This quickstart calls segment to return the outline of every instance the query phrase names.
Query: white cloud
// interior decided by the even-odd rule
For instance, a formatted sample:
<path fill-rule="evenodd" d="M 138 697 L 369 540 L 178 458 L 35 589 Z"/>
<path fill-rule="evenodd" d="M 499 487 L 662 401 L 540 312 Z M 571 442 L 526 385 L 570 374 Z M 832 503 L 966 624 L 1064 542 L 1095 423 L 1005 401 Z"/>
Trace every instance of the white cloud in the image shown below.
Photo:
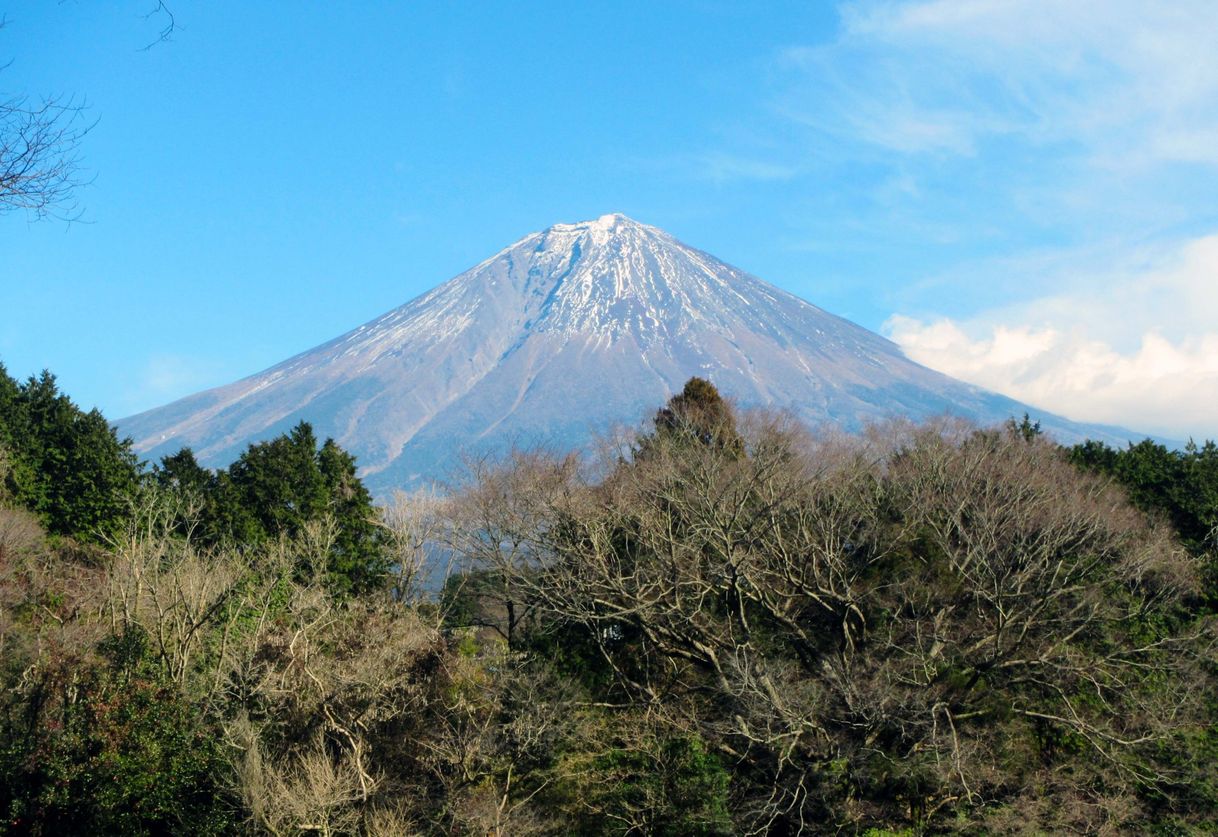
<path fill-rule="evenodd" d="M 1218 437 L 1218 234 L 1189 242 L 1172 253 L 1159 255 L 1137 269 L 1115 267 L 1091 276 L 1071 278 L 1070 290 L 984 313 L 963 321 L 896 315 L 886 323 L 886 332 L 912 359 L 945 373 L 1078 420 L 1116 424 L 1177 437 Z"/>
<path fill-rule="evenodd" d="M 835 211 L 866 232 L 869 262 L 857 272 L 889 299 L 887 331 L 916 361 L 1075 419 L 1115 424 L 1176 437 L 1218 437 L 1218 237 L 1214 198 L 1218 178 L 1218 1 L 1203 0 L 842 0 L 840 29 L 830 42 L 783 48 L 771 66 L 773 109 L 803 142 L 787 158 L 803 161 L 834 201 L 811 202 L 807 226 L 820 244 L 837 242 L 823 219 Z"/>
<path fill-rule="evenodd" d="M 954 227 L 958 235 L 941 243 L 961 251 L 954 264 L 917 278 L 892 294 L 904 301 L 885 329 L 915 361 L 1079 420 L 1112 423 L 1171 436 L 1218 436 L 1218 235 L 1196 236 L 1214 228 L 1213 192 L 1218 161 L 1218 3 L 1209 0 L 852 0 L 840 6 L 842 26 L 832 43 L 783 49 L 776 65 L 786 84 L 776 96 L 777 110 L 811 129 L 808 135 L 842 160 L 862 161 L 857 170 L 908 176 L 917 187 L 867 216 L 877 225 L 899 218 L 888 234 L 898 236 L 932 222 Z"/>
<path fill-rule="evenodd" d="M 909 3 L 862 1 L 842 6 L 843 35 L 828 47 L 787 50 L 785 61 L 822 74 L 852 52 L 868 58 L 848 76 L 831 73 L 839 96 L 831 118 L 844 117 L 858 137 L 899 152 L 930 151 L 970 154 L 985 137 L 1017 136 L 1039 144 L 1076 143 L 1087 158 L 1106 167 L 1125 168 L 1162 162 L 1218 163 L 1218 21 L 1218 5 L 1210 0 L 1178 0 L 1150 3 L 1137 0 L 932 0 Z"/>

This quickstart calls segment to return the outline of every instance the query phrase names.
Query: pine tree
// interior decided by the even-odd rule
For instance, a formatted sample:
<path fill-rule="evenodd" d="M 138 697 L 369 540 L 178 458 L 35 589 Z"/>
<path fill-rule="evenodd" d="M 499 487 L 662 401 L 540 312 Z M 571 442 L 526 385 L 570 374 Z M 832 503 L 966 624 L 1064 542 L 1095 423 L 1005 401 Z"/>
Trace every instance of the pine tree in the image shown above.
<path fill-rule="evenodd" d="M 329 506 L 336 519 L 339 529 L 330 570 L 332 581 L 346 592 L 357 592 L 378 585 L 388 569 L 381 529 L 375 522 L 376 514 L 369 492 L 357 476 L 355 458 L 331 439 L 326 439 L 318 455 L 318 464 L 328 496 Z"/>
<path fill-rule="evenodd" d="M 199 497 L 202 509 L 195 535 L 204 543 L 241 547 L 256 546 L 282 537 L 299 538 L 312 523 L 329 516 L 334 523 L 334 540 L 329 552 L 326 572 L 332 588 L 344 594 L 360 592 L 380 585 L 387 570 L 386 550 L 370 494 L 358 477 L 355 458 L 329 438 L 319 447 L 311 425 L 303 421 L 286 434 L 249 446 L 229 469 L 213 473 L 200 466 L 189 447 L 163 459 L 155 475 L 161 488 Z M 301 572 L 312 571 L 302 565 Z"/>
<path fill-rule="evenodd" d="M 743 454 L 743 442 L 737 430 L 733 411 L 712 383 L 702 378 L 691 377 L 684 386 L 682 392 L 670 398 L 666 405 L 657 412 L 653 420 L 655 430 L 654 434 L 641 440 L 637 454 L 644 456 L 653 445 L 661 440 L 678 444 L 695 443 L 736 455 Z"/>
<path fill-rule="evenodd" d="M 0 445 L 7 450 L 6 494 L 38 515 L 51 533 L 96 541 L 121 528 L 140 483 L 140 466 L 129 439 L 120 439 L 99 410 L 83 411 L 58 389 L 55 377 L 47 371 L 18 385 L 0 364 Z"/>

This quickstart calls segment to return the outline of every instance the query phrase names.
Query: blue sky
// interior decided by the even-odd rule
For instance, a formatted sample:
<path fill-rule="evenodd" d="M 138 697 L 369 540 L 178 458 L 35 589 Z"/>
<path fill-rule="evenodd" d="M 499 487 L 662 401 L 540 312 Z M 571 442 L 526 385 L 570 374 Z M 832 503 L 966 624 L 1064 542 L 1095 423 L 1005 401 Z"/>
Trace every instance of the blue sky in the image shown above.
<path fill-rule="evenodd" d="M 923 363 L 1077 419 L 1118 423 L 1168 435 L 1218 436 L 1218 53 L 1218 4 L 1205 0 L 1148 4 L 1119 0 L 736 3 L 305 3 L 169 2 L 179 27 L 170 41 L 145 50 L 162 25 L 143 0 L 93 4 L 24 0 L 2 4 L 0 94 L 76 95 L 98 122 L 81 147 L 93 183 L 79 193 L 84 223 L 34 222 L 19 212 L 0 215 L 0 359 L 18 376 L 50 367 L 75 399 L 117 418 L 260 370 L 397 306 L 534 229 L 620 210 L 844 316 L 890 336 Z"/>

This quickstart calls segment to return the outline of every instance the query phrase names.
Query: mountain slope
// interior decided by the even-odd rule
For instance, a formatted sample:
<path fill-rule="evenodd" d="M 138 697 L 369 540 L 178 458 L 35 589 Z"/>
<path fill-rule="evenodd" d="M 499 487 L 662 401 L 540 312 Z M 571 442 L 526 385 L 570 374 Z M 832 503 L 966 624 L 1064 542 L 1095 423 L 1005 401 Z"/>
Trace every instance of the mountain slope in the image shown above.
<path fill-rule="evenodd" d="M 1112 436 L 1053 417 L 922 367 L 906 358 L 895 344 L 684 244 L 660 230 L 615 214 L 592 221 L 557 225 L 529 235 L 466 272 L 372 322 L 255 375 L 118 422 L 142 454 L 153 459 L 189 444 L 206 464 L 226 465 L 250 442 L 276 435 L 304 418 L 358 456 L 368 485 L 379 493 L 442 475 L 460 452 L 543 438 L 567 447 L 616 422 L 634 422 L 656 408 L 694 374 L 706 377 L 743 406 L 768 405 L 789 408 L 813 425 L 829 421 L 853 430 L 868 420 L 896 414 L 919 418 L 947 412 L 990 424 L 1029 410 L 1062 439 Z"/>

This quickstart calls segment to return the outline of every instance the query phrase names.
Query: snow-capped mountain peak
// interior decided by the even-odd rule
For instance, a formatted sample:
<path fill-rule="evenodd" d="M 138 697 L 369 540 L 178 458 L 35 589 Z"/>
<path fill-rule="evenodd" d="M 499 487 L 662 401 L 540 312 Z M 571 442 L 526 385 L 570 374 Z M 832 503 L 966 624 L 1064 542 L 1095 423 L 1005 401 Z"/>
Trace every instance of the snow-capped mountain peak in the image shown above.
<path fill-rule="evenodd" d="M 525 236 L 476 266 L 402 306 L 331 341 L 241 381 L 198 394 L 119 422 L 145 456 L 156 457 L 189 444 L 210 465 L 230 462 L 249 442 L 275 435 L 304 419 L 357 455 L 371 486 L 382 493 L 442 474 L 463 451 L 532 439 L 573 446 L 612 422 L 634 422 L 659 406 L 692 375 L 705 376 L 743 405 L 770 405 L 790 409 L 813 423 L 830 421 L 853 429 L 865 420 L 891 414 L 922 416 L 952 411 L 987 423 L 1023 413 L 1023 405 L 961 383 L 912 363 L 891 342 L 684 244 L 662 230 L 616 213 L 588 221 L 558 224 Z M 1044 425 L 1077 435 L 1069 424 L 1048 419 Z"/>

